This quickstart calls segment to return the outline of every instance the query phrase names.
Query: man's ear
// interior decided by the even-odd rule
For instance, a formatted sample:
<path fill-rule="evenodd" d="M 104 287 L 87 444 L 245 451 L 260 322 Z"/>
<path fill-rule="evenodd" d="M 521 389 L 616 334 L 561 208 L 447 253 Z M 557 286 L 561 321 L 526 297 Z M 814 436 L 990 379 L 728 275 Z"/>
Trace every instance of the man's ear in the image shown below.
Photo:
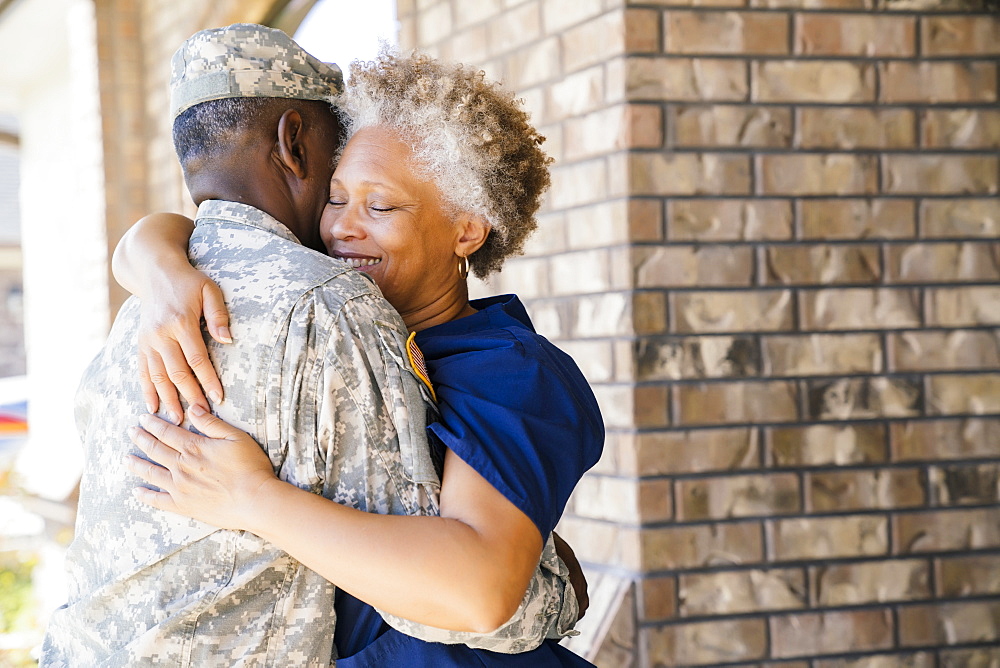
<path fill-rule="evenodd" d="M 459 236 L 456 242 L 455 254 L 463 257 L 467 257 L 477 251 L 485 242 L 491 229 L 490 223 L 481 215 L 468 212 L 461 212 L 457 217 L 457 223 L 459 230 Z"/>
<path fill-rule="evenodd" d="M 306 151 L 304 139 L 304 123 L 302 117 L 296 109 L 288 109 L 279 117 L 277 139 L 274 150 L 274 156 L 282 165 L 300 179 L 306 178 Z"/>

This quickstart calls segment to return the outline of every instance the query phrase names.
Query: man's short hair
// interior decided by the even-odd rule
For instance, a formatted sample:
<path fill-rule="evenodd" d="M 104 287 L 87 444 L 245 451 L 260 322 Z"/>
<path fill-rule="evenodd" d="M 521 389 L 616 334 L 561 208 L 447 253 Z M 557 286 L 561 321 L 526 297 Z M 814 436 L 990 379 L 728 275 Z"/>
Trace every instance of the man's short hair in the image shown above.
<path fill-rule="evenodd" d="M 255 124 L 261 116 L 261 112 L 266 105 L 268 98 L 224 98 L 204 102 L 188 108 L 174 119 L 172 134 L 175 151 L 181 164 L 186 165 L 192 160 L 215 155 L 222 149 Z"/>
<path fill-rule="evenodd" d="M 255 97 L 242 98 L 238 97 L 213 100 L 190 107 L 175 118 L 172 131 L 174 147 L 181 165 L 186 168 L 196 160 L 207 160 L 243 146 L 245 140 L 264 135 L 274 135 L 279 117 L 288 109 L 296 109 L 311 126 L 321 123 L 323 118 L 332 117 L 336 123 L 334 131 L 340 134 L 340 114 L 326 101 L 301 100 Z"/>

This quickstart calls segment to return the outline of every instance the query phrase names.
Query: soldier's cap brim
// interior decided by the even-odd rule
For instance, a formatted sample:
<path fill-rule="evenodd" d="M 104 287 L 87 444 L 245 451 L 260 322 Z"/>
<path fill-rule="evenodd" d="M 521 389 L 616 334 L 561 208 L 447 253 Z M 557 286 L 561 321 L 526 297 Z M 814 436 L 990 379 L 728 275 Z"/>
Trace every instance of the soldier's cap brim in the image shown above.
<path fill-rule="evenodd" d="M 256 97 L 313 100 L 326 100 L 343 91 L 343 77 L 339 66 L 322 62 L 304 50 L 287 35 L 279 30 L 253 24 L 235 24 L 230 26 L 200 31 L 184 42 L 174 55 L 171 62 L 171 95 L 170 110 L 172 119 L 194 105 L 213 100 L 241 97 Z"/>

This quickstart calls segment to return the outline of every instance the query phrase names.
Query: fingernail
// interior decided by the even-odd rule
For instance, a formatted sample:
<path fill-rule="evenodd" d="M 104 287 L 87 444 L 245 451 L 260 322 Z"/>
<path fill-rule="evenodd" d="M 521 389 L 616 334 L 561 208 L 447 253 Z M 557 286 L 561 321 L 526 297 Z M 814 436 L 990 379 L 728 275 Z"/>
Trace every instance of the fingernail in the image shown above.
<path fill-rule="evenodd" d="M 156 407 L 151 404 L 152 403 L 147 403 L 146 406 L 147 412 L 151 413 L 151 414 L 156 412 Z"/>
<path fill-rule="evenodd" d="M 221 341 L 225 343 L 232 343 L 232 336 L 229 327 L 224 326 L 219 328 L 218 332 Z"/>
<path fill-rule="evenodd" d="M 175 425 L 179 425 L 181 421 L 178 419 L 177 415 L 169 411 L 166 415 L 168 421 Z"/>
<path fill-rule="evenodd" d="M 199 417 L 207 414 L 205 408 L 198 404 L 195 404 L 190 407 L 189 412 L 194 415 Z"/>
<path fill-rule="evenodd" d="M 213 403 L 221 403 L 223 399 L 221 393 L 215 390 L 209 391 L 209 397 Z"/>

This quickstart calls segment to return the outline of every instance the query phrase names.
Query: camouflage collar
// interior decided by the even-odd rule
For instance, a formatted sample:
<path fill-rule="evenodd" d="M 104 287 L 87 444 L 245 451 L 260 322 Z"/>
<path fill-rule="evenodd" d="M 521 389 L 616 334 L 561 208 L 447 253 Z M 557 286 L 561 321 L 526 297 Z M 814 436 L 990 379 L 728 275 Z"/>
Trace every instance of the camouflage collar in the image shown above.
<path fill-rule="evenodd" d="M 243 203 L 221 200 L 205 200 L 200 204 L 195 220 L 195 225 L 210 223 L 229 222 L 255 227 L 278 236 L 300 244 L 300 240 L 283 224 L 265 212 L 255 207 Z"/>

